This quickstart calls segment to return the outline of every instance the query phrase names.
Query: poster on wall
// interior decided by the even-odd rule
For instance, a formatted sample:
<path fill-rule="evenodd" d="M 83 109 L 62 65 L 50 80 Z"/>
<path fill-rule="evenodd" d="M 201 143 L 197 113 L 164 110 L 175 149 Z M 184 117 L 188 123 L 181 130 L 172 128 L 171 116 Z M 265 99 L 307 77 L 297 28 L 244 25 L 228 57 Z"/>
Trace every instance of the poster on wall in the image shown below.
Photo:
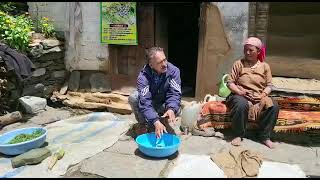
<path fill-rule="evenodd" d="M 101 43 L 113 44 L 122 45 L 138 45 L 137 34 L 136 11 L 136 2 L 100 2 L 101 13 L 100 17 L 101 31 Z"/>

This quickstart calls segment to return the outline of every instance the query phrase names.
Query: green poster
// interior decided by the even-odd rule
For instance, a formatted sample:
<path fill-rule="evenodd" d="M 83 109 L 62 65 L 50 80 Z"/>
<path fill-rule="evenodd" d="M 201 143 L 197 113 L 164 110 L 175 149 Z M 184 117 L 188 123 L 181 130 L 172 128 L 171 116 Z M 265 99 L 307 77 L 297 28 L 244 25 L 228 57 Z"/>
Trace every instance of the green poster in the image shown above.
<path fill-rule="evenodd" d="M 101 22 L 101 43 L 113 44 L 124 45 L 138 45 L 137 39 L 137 35 L 136 12 L 136 2 L 100 2 L 101 12 L 100 18 Z"/>

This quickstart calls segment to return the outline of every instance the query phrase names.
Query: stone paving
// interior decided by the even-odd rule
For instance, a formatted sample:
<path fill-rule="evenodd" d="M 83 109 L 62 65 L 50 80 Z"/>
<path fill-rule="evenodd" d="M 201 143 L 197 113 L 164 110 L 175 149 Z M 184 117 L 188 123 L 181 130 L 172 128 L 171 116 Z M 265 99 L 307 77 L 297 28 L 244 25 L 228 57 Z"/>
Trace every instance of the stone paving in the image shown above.
<path fill-rule="evenodd" d="M 186 136 L 185 135 L 181 136 L 182 143 L 178 152 L 170 157 L 160 159 L 150 158 L 143 155 L 139 150 L 134 140 L 131 136 L 124 134 L 119 140 L 119 141 L 109 148 L 89 158 L 84 160 L 78 164 L 70 167 L 64 177 L 80 177 L 84 178 L 99 177 L 166 177 L 174 165 L 174 162 L 179 154 L 208 155 L 218 152 L 223 149 L 230 148 L 231 144 L 227 141 L 221 138 L 216 137 Z M 298 164 L 305 173 L 307 175 L 313 176 L 315 177 L 320 176 L 320 143 L 315 144 L 305 137 L 298 136 L 294 137 L 290 137 L 299 140 L 305 140 L 306 142 L 298 144 L 288 143 L 289 141 L 281 142 L 276 149 L 270 149 L 258 142 L 247 138 L 244 139 L 242 146 L 260 152 L 266 160 L 286 163 L 291 164 Z M 35 126 L 43 126 L 49 122 L 59 120 L 54 117 L 58 114 L 66 118 L 70 116 L 67 110 L 48 108 L 46 114 L 39 114 L 38 117 L 33 117 L 33 120 L 29 120 L 25 122 L 12 124 L 7 126 L 0 131 L 0 134 L 16 128 Z M 123 118 L 134 119 L 134 115 L 117 115 Z M 39 122 L 39 118 L 43 120 L 43 123 Z"/>

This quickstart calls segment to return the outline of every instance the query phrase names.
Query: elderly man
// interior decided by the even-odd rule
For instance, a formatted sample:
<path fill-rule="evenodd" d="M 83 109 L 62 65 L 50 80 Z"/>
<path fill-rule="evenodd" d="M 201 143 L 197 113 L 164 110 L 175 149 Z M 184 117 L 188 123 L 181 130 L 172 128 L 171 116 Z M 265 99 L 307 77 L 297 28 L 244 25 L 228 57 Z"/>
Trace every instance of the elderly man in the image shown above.
<path fill-rule="evenodd" d="M 146 51 L 146 55 L 147 63 L 138 75 L 137 84 L 137 90 L 129 96 L 129 102 L 140 125 L 148 127 L 149 131 L 155 131 L 157 137 L 159 137 L 165 132 L 173 133 L 177 134 L 180 129 L 176 127 L 180 123 L 176 123 L 176 116 L 180 114 L 181 92 L 181 87 L 180 70 L 175 66 L 169 62 L 167 60 L 163 49 L 159 47 L 152 47 Z"/>

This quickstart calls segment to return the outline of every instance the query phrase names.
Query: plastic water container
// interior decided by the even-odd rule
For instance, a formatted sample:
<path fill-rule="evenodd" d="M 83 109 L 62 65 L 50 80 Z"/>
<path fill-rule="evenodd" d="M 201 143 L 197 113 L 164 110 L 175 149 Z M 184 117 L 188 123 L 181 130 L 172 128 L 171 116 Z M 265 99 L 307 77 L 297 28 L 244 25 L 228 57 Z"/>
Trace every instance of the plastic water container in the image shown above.
<path fill-rule="evenodd" d="M 197 121 L 198 115 L 199 117 L 200 108 L 200 104 L 194 101 L 189 105 L 187 106 L 182 109 L 181 122 L 181 126 L 184 127 L 188 127 L 190 131 L 192 129 L 195 121 Z"/>
<path fill-rule="evenodd" d="M 47 129 L 42 127 L 30 127 L 26 128 L 23 128 L 14 130 L 0 135 L 0 153 L 2 153 L 8 155 L 18 155 L 28 151 L 35 148 L 38 148 L 45 143 L 46 138 L 47 134 Z M 24 133 L 25 134 L 33 134 L 31 133 L 37 130 L 41 130 L 44 133 L 40 136 L 34 139 L 27 141 L 19 143 L 13 144 L 6 144 L 17 135 Z"/>
<path fill-rule="evenodd" d="M 181 141 L 179 137 L 175 135 L 166 133 L 163 134 L 160 139 L 157 139 L 155 133 L 147 133 L 145 134 L 140 135 L 136 138 L 136 142 L 138 145 L 139 150 L 144 154 L 151 157 L 158 157 L 158 158 L 170 156 L 171 155 L 178 151 Z"/>
<path fill-rule="evenodd" d="M 222 78 L 220 83 L 219 90 L 219 96 L 224 97 L 225 97 L 229 96 L 231 92 L 229 88 L 227 86 L 225 80 L 227 79 L 228 75 L 229 74 L 225 74 Z"/>

